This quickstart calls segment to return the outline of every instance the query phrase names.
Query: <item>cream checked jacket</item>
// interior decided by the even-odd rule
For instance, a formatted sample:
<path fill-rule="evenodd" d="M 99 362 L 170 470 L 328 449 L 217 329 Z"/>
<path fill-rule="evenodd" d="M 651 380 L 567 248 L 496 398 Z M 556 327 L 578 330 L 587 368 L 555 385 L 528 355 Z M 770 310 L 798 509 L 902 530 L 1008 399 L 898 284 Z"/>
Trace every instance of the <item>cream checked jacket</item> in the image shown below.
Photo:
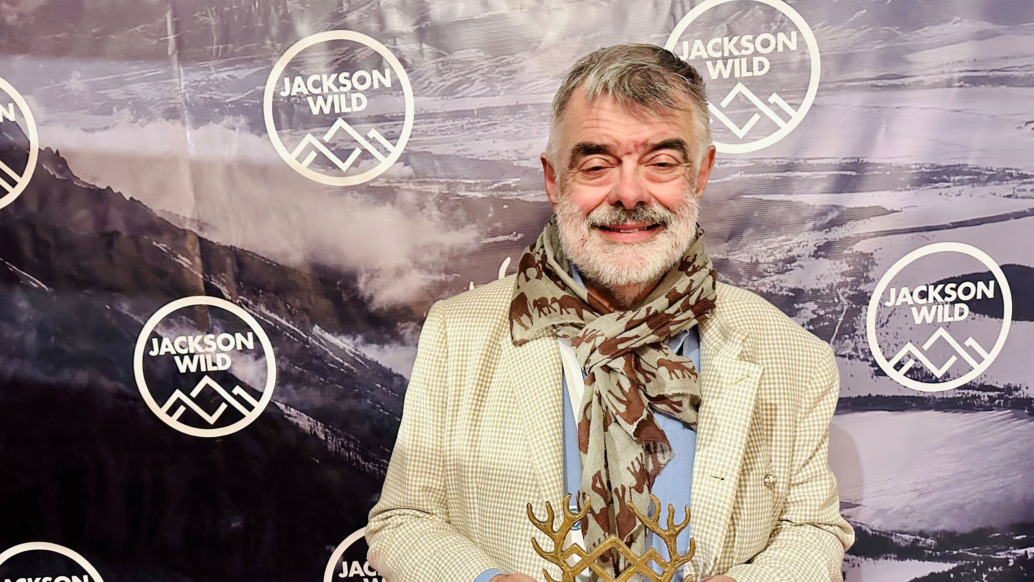
<path fill-rule="evenodd" d="M 530 541 L 534 535 L 547 550 L 553 544 L 527 520 L 526 503 L 532 503 L 538 516 L 545 516 L 544 501 L 562 508 L 562 366 L 555 336 L 547 332 L 518 348 L 511 343 L 507 313 L 515 281 L 512 276 L 435 304 L 427 317 L 405 402 L 403 418 L 380 499 L 371 512 L 367 532 L 370 564 L 389 582 L 471 582 L 487 568 L 524 573 L 542 581 L 543 567 L 559 580 L 559 571 L 536 555 Z M 702 395 L 691 497 L 691 534 L 697 543 L 696 555 L 686 567 L 686 581 L 724 573 L 741 582 L 797 582 L 841 580 L 842 553 L 853 541 L 853 531 L 840 515 L 836 482 L 827 462 L 829 424 L 838 396 L 838 375 L 831 349 L 760 297 L 740 289 L 719 283 L 714 315 L 701 328 L 701 375 Z M 684 516 L 677 508 L 676 523 Z"/>

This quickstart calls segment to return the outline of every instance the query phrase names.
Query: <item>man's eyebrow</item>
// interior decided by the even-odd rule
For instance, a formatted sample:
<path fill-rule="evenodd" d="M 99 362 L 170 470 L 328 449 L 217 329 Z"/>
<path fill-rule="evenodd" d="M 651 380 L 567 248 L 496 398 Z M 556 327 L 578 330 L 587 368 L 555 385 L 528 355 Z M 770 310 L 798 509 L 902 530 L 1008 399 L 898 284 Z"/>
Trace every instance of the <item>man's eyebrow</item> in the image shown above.
<path fill-rule="evenodd" d="M 579 142 L 572 147 L 569 165 L 569 169 L 574 169 L 580 159 L 588 156 L 597 155 L 611 155 L 611 151 L 606 145 L 588 142 Z"/>
<path fill-rule="evenodd" d="M 686 142 L 680 138 L 670 138 L 657 143 L 652 146 L 649 151 L 652 152 L 669 149 L 678 151 L 682 154 L 683 160 L 689 160 L 689 152 Z"/>

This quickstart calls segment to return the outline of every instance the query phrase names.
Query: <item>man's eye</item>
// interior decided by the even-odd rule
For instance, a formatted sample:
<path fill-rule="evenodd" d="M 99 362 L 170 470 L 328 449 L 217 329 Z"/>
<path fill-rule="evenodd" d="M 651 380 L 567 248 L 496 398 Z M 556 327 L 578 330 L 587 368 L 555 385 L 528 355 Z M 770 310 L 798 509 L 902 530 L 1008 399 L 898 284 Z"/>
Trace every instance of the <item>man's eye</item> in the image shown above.
<path fill-rule="evenodd" d="M 681 166 L 681 164 L 675 161 L 671 160 L 657 160 L 649 163 L 648 166 L 652 168 L 663 169 L 673 169 L 677 168 Z"/>
<path fill-rule="evenodd" d="M 659 177 L 664 177 L 675 176 L 681 173 L 682 164 L 671 160 L 659 160 L 648 163 L 646 169 L 647 173 Z"/>
<path fill-rule="evenodd" d="M 582 167 L 580 170 L 584 175 L 592 177 L 601 175 L 606 173 L 612 167 L 601 163 L 591 163 Z"/>

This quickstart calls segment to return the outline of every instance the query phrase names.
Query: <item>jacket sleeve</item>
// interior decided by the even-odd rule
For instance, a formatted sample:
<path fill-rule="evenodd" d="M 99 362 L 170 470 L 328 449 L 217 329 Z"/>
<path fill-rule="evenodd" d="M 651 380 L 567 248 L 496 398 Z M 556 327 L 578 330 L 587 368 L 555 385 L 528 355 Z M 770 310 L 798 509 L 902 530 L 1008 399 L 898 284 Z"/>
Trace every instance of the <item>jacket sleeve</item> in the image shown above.
<path fill-rule="evenodd" d="M 735 566 L 725 573 L 739 582 L 825 582 L 842 580 L 842 564 L 844 552 L 854 542 L 854 532 L 840 514 L 836 480 L 828 464 L 829 425 L 836 406 L 839 392 L 839 376 L 831 349 L 826 346 L 809 383 L 810 394 L 802 403 L 794 446 L 791 480 L 785 505 L 765 548 L 747 564 Z"/>
<path fill-rule="evenodd" d="M 437 582 L 443 580 L 472 581 L 484 571 L 499 567 L 466 535 L 450 523 L 444 472 L 445 442 L 443 433 L 449 385 L 446 327 L 441 305 L 436 303 L 430 311 L 421 333 L 416 361 L 406 395 L 402 420 L 380 499 L 370 513 L 366 536 L 369 546 L 368 561 L 384 578 L 393 582 Z"/>

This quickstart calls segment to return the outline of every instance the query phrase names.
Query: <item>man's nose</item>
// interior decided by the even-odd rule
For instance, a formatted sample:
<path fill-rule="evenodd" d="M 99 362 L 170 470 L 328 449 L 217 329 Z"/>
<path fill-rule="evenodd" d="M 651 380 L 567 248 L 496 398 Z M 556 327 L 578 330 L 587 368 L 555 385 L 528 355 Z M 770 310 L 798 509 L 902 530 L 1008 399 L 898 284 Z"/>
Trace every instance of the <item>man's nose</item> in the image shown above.
<path fill-rule="evenodd" d="M 650 196 L 642 173 L 635 163 L 625 163 L 621 164 L 619 177 L 608 198 L 608 202 L 612 205 L 621 205 L 630 211 L 640 204 L 648 205 L 650 201 Z"/>

